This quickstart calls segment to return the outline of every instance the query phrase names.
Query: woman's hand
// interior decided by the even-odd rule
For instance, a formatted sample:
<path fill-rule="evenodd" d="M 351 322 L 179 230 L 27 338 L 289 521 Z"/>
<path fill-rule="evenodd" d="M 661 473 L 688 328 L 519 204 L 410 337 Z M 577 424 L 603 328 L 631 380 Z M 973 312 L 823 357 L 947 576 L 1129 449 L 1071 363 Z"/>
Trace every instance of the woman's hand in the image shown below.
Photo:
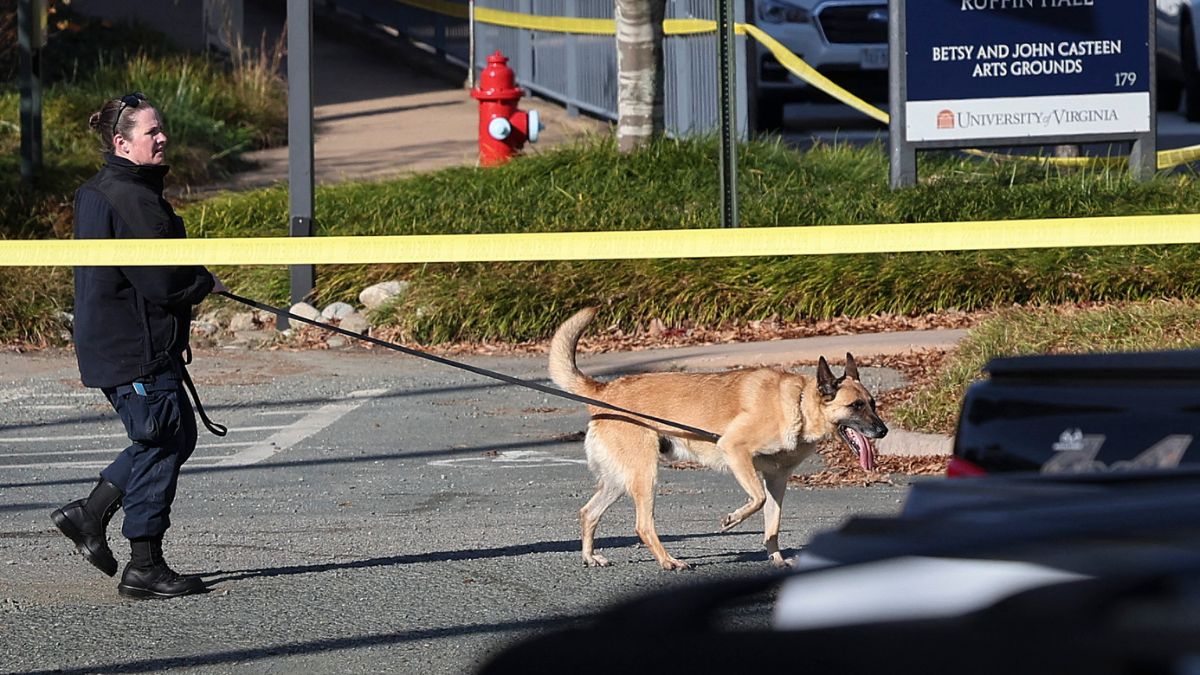
<path fill-rule="evenodd" d="M 214 285 L 211 293 L 215 294 L 218 293 L 228 292 L 229 290 L 217 276 L 213 274 Z"/>

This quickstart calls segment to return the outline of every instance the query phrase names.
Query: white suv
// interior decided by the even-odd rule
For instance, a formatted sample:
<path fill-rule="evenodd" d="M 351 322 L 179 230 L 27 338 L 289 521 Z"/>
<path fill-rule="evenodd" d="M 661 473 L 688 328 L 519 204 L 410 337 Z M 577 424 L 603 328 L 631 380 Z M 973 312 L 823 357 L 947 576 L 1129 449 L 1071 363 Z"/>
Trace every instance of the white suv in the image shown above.
<path fill-rule="evenodd" d="M 832 81 L 869 101 L 887 101 L 888 39 L 888 8 L 886 0 L 754 0 L 754 20 L 755 24 Z M 755 126 L 757 130 L 779 129 L 782 125 L 784 104 L 795 101 L 832 101 L 826 95 L 809 86 L 782 67 L 768 51 L 760 46 L 750 51 L 754 59 L 750 74 L 757 87 Z"/>

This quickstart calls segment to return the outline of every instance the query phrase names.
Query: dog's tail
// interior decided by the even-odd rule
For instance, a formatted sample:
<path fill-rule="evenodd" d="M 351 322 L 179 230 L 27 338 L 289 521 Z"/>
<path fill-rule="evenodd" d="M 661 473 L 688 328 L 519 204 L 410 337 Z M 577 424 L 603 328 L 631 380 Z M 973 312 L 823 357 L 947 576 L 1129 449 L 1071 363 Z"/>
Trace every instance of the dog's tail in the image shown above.
<path fill-rule="evenodd" d="M 581 335 L 597 313 L 597 309 L 593 307 L 579 311 L 560 326 L 551 341 L 549 360 L 549 371 L 552 381 L 562 389 L 580 395 L 593 396 L 603 389 L 603 384 L 583 374 L 578 368 L 576 362 L 576 348 Z"/>

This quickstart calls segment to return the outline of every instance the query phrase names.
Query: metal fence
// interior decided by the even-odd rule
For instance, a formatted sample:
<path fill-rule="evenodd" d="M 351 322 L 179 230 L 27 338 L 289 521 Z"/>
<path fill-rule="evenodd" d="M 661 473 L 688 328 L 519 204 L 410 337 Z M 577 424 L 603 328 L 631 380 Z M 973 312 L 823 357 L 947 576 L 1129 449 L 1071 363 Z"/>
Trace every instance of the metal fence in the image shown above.
<path fill-rule="evenodd" d="M 559 102 L 571 113 L 582 111 L 609 120 L 617 120 L 617 66 L 615 37 L 610 35 L 585 35 L 518 29 L 479 23 L 475 31 L 475 63 L 478 72 L 486 63 L 486 56 L 498 50 L 508 56 L 520 86 L 542 96 Z M 664 52 L 665 80 L 665 117 L 668 133 L 675 136 L 716 133 L 718 124 L 716 35 L 706 34 L 667 37 Z M 469 24 L 465 20 L 396 0 L 332 0 L 325 4 L 361 16 L 364 20 L 390 27 L 409 38 L 424 44 L 446 59 L 465 67 L 469 61 Z M 582 18 L 613 19 L 614 0 L 480 0 L 476 6 L 537 15 Z M 668 0 L 667 19 L 715 19 L 716 0 Z M 745 138 L 747 127 L 745 67 L 738 69 L 736 113 L 740 135 Z M 745 38 L 738 38 L 736 59 L 745 64 L 747 44 Z M 745 22 L 744 3 L 735 1 L 734 16 L 736 22 Z"/>
<path fill-rule="evenodd" d="M 668 133 L 679 136 L 717 132 L 718 122 L 717 36 L 714 32 L 687 36 L 671 36 L 666 40 L 665 59 L 666 79 L 665 83 L 666 121 Z M 737 93 L 735 114 L 739 136 L 746 138 L 748 126 L 746 67 L 749 41 L 739 36 L 734 43 L 735 58 L 738 64 L 735 87 Z M 716 0 L 668 0 L 667 19 L 693 18 L 711 20 L 716 18 Z M 748 21 L 744 12 L 745 2 L 733 2 L 732 18 L 736 24 Z"/>

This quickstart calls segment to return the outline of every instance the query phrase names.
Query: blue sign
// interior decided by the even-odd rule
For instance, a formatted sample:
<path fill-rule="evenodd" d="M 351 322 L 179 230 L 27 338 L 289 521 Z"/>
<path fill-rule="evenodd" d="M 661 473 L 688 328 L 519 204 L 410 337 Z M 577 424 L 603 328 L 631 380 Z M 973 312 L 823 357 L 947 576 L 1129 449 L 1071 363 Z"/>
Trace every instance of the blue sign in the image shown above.
<path fill-rule="evenodd" d="M 1146 0 L 907 0 L 905 5 L 907 101 L 933 101 L 1150 92 L 1149 60 L 1150 10 Z"/>

